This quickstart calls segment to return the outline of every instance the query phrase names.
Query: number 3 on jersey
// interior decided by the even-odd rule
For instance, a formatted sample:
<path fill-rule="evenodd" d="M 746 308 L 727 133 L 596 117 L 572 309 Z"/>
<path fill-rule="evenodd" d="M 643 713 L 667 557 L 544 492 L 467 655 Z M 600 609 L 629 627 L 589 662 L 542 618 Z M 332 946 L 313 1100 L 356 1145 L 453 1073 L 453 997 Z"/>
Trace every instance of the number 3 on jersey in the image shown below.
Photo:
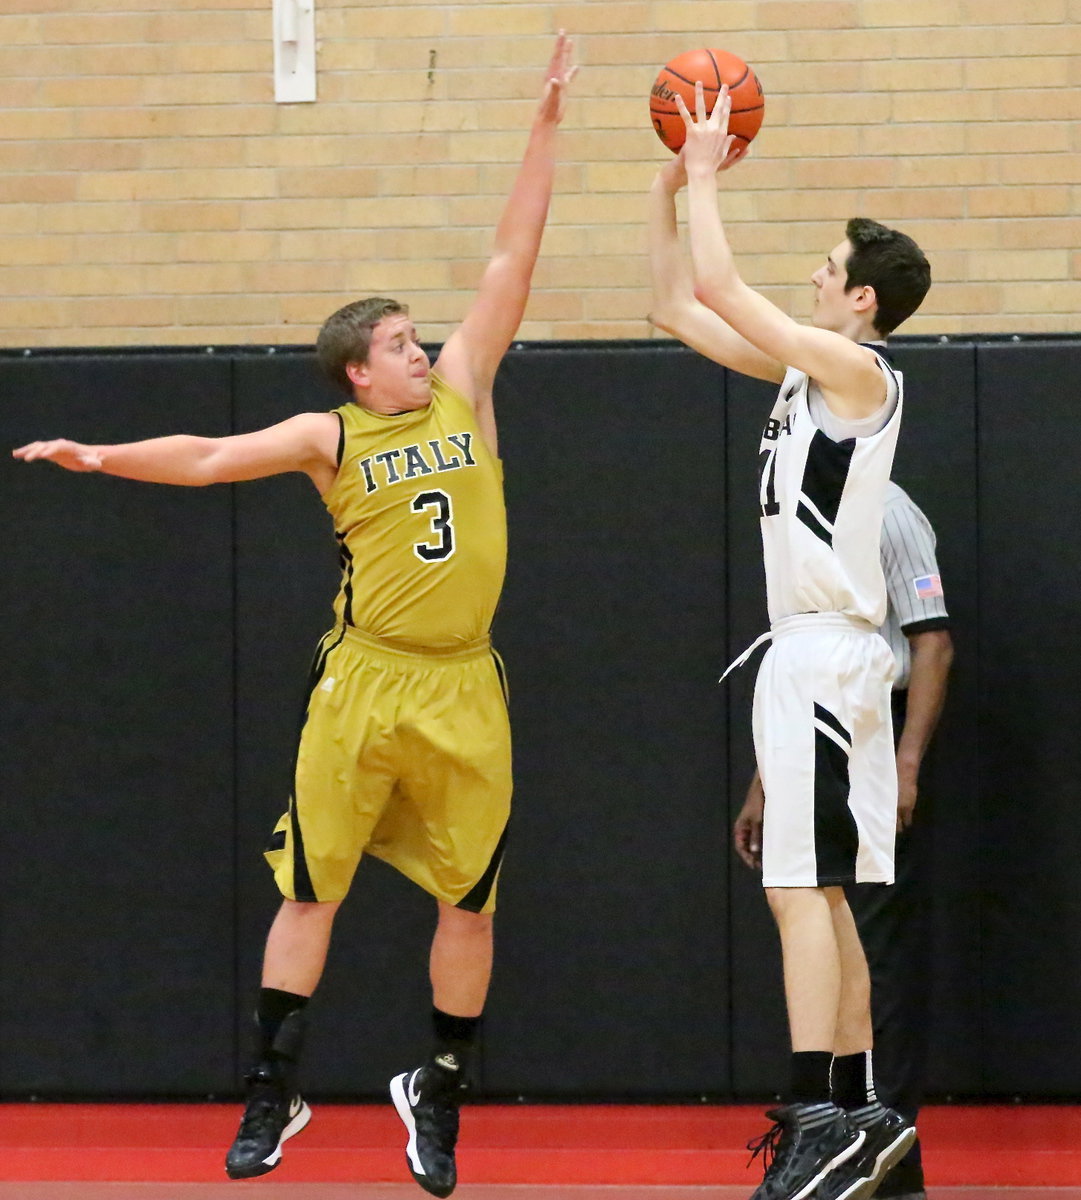
<path fill-rule="evenodd" d="M 420 493 L 413 500 L 411 506 L 413 511 L 419 513 L 427 509 L 434 509 L 435 513 L 431 517 L 431 528 L 433 536 L 439 538 L 438 545 L 427 542 L 416 542 L 413 548 L 416 555 L 424 562 L 437 562 L 449 558 L 455 549 L 450 496 L 439 489 Z"/>

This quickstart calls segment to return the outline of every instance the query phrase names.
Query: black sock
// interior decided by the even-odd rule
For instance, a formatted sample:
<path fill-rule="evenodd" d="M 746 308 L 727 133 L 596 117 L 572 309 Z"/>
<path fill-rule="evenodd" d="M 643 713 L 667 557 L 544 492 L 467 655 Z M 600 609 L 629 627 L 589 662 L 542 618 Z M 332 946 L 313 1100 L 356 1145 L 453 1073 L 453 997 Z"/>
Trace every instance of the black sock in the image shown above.
<path fill-rule="evenodd" d="M 834 1102 L 845 1111 L 857 1128 L 865 1128 L 875 1123 L 882 1115 L 884 1110 L 876 1095 L 873 1079 L 873 1065 L 872 1052 L 868 1050 L 834 1058 L 831 1079 Z"/>
<path fill-rule="evenodd" d="M 276 989 L 264 987 L 260 990 L 256 1015 L 263 1053 L 267 1052 L 273 1044 L 283 1022 L 291 1013 L 303 1010 L 308 1003 L 310 997 Z"/>
<path fill-rule="evenodd" d="M 861 1107 L 868 1102 L 868 1083 L 870 1072 L 870 1052 L 860 1052 L 852 1054 L 834 1057 L 831 1075 L 832 1093 L 835 1104 L 846 1109 L 853 1109 Z M 873 1084 L 871 1090 L 873 1095 Z"/>
<path fill-rule="evenodd" d="M 432 1019 L 435 1042 L 431 1056 L 432 1062 L 446 1073 L 463 1080 L 477 1042 L 481 1017 L 463 1017 L 451 1015 L 433 1007 Z"/>
<path fill-rule="evenodd" d="M 808 1051 L 810 1052 L 793 1052 L 791 1056 L 791 1079 L 790 1102 L 802 1104 L 831 1103 L 830 1078 L 830 1069 L 834 1058 L 831 1052 Z"/>

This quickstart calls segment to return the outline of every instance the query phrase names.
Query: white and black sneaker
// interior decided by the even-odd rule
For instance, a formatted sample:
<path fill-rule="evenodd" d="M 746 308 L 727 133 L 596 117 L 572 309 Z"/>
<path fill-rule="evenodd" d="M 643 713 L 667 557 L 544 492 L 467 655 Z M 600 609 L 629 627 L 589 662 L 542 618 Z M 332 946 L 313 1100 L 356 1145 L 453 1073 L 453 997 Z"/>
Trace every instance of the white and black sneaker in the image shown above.
<path fill-rule="evenodd" d="M 231 1179 L 253 1178 L 267 1173 L 277 1166 L 282 1156 L 282 1144 L 303 1129 L 311 1119 L 311 1109 L 298 1093 L 286 1089 L 280 1076 L 269 1063 L 259 1063 L 245 1078 L 247 1085 L 246 1105 L 237 1135 L 226 1156 L 226 1172 Z"/>
<path fill-rule="evenodd" d="M 866 1138 L 858 1153 L 831 1173 L 818 1188 L 815 1200 L 867 1200 L 874 1195 L 894 1165 L 900 1162 L 916 1139 L 916 1127 L 893 1109 L 883 1108 L 880 1115 L 866 1130 Z"/>
<path fill-rule="evenodd" d="M 830 1102 L 820 1103 L 796 1103 L 770 1110 L 765 1114 L 775 1122 L 767 1133 L 748 1143 L 753 1158 L 762 1153 L 765 1166 L 764 1179 L 752 1195 L 751 1200 L 806 1200 L 813 1195 L 817 1198 L 816 1188 L 830 1173 L 856 1154 L 865 1140 L 865 1134 L 851 1126 L 843 1111 Z"/>
<path fill-rule="evenodd" d="M 458 1073 L 430 1063 L 426 1066 L 395 1076 L 390 1083 L 390 1094 L 396 1110 L 407 1130 L 406 1160 L 413 1178 L 425 1190 L 438 1197 L 448 1197 L 457 1185 L 455 1150 L 459 1129 L 459 1107 L 462 1089 Z"/>

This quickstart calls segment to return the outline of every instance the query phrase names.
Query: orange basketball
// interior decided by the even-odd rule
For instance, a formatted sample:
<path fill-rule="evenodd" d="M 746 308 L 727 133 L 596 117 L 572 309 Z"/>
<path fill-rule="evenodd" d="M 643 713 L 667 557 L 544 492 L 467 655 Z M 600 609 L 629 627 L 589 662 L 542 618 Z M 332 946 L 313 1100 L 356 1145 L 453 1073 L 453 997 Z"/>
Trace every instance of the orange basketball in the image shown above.
<path fill-rule="evenodd" d="M 749 144 L 760 128 L 764 113 L 764 93 L 755 72 L 737 55 L 718 49 L 699 49 L 682 53 L 671 60 L 660 71 L 650 92 L 650 113 L 653 125 L 662 142 L 673 152 L 678 152 L 685 141 L 686 128 L 675 102 L 675 94 L 680 94 L 693 117 L 695 110 L 695 82 L 702 80 L 707 113 L 711 113 L 722 85 L 727 82 L 732 101 L 729 129 L 739 143 Z"/>

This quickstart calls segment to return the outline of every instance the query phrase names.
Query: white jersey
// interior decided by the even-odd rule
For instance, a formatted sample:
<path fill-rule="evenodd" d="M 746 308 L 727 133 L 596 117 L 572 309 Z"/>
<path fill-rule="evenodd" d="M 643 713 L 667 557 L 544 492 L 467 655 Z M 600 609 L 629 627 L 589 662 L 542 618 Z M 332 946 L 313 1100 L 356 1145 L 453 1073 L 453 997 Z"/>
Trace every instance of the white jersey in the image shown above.
<path fill-rule="evenodd" d="M 789 367 L 762 437 L 760 448 L 760 506 L 769 617 L 773 624 L 787 617 L 812 612 L 843 613 L 881 627 L 886 617 L 887 596 L 879 549 L 886 487 L 890 477 L 902 411 L 902 379 L 880 355 L 878 361 L 887 382 L 887 401 L 896 393 L 896 405 L 883 426 L 870 436 L 833 441 L 812 421 L 807 394 L 812 383 L 806 374 Z"/>

